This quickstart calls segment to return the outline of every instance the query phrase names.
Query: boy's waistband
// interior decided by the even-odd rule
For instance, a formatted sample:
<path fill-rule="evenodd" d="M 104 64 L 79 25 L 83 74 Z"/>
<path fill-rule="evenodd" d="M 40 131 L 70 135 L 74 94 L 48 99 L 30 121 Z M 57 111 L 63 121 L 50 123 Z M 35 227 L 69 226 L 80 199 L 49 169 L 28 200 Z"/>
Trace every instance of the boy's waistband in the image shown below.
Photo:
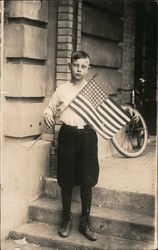
<path fill-rule="evenodd" d="M 68 127 L 72 129 L 78 130 L 91 129 L 92 129 L 90 125 L 76 126 L 66 125 L 68 124 L 63 123 L 62 125 L 66 127 Z"/>

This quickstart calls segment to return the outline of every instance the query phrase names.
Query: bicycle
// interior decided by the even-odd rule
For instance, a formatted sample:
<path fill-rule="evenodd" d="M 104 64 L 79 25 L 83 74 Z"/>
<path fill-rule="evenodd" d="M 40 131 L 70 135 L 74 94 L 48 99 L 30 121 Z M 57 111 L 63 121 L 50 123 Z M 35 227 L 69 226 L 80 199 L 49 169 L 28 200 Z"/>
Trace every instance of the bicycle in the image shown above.
<path fill-rule="evenodd" d="M 118 132 L 112 139 L 112 143 L 119 153 L 126 157 L 130 158 L 134 158 L 140 156 L 144 151 L 147 145 L 148 137 L 148 130 L 144 119 L 140 112 L 137 110 L 135 100 L 135 90 L 133 89 L 128 89 L 118 88 L 118 93 L 122 94 L 122 92 L 130 93 L 131 97 L 131 102 L 126 105 L 120 105 L 129 112 L 129 114 L 131 117 L 131 121 Z"/>

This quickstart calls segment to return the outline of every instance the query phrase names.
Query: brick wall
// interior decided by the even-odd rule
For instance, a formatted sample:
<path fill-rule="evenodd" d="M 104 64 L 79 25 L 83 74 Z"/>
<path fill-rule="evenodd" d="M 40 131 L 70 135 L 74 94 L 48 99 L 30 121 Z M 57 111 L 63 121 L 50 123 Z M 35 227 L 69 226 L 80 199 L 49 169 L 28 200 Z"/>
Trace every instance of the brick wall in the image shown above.
<path fill-rule="evenodd" d="M 125 1 L 124 6 L 124 26 L 123 41 L 122 48 L 123 46 L 123 51 L 122 70 L 122 87 L 125 88 L 129 88 L 133 87 L 134 83 L 134 70 L 135 50 L 135 8 L 133 3 L 129 1 Z"/>
<path fill-rule="evenodd" d="M 69 61 L 73 47 L 72 43 L 73 29 L 73 1 L 71 0 L 64 0 L 59 2 L 58 9 L 58 14 L 57 33 L 57 54 L 56 73 L 56 82 L 57 86 L 66 80 L 70 80 L 70 73 L 67 65 Z"/>
<path fill-rule="evenodd" d="M 71 75 L 69 70 L 68 68 L 68 64 L 70 61 L 71 54 L 73 50 L 74 27 L 74 1 L 72 0 L 61 0 L 58 2 L 57 11 L 57 43 L 56 48 L 57 46 L 56 59 L 56 87 L 63 83 L 67 80 L 71 80 Z M 56 156 L 57 148 L 57 144 L 58 132 L 60 128 L 61 124 L 61 123 L 58 119 L 58 115 L 56 118 L 56 124 L 52 132 L 54 133 L 50 157 L 50 176 L 56 176 L 57 166 L 57 154 Z"/>
<path fill-rule="evenodd" d="M 135 23 L 136 19 L 135 14 L 135 5 L 132 1 L 128 0 L 130 1 L 124 1 L 124 14 L 123 21 L 124 25 L 123 30 L 123 41 L 120 45 L 122 46 L 122 68 L 118 71 L 122 73 L 122 81 L 121 88 L 126 89 L 130 89 L 134 87 L 134 74 L 135 54 Z M 125 92 L 123 91 L 122 93 L 118 95 L 119 102 L 123 105 L 129 103 L 131 100 L 131 93 L 129 92 Z"/>
<path fill-rule="evenodd" d="M 82 2 L 81 0 L 77 1 L 73 0 L 60 0 L 58 6 L 58 12 L 57 33 L 57 50 L 56 71 L 56 85 L 58 86 L 61 84 L 66 80 L 70 80 L 71 76 L 67 65 L 70 60 L 71 55 L 72 51 L 80 48 L 81 40 L 81 24 Z"/>
<path fill-rule="evenodd" d="M 82 0 L 78 0 L 78 10 L 77 23 L 78 23 L 77 30 L 77 50 L 80 50 L 81 48 L 81 34 L 82 20 Z"/>
<path fill-rule="evenodd" d="M 60 0 L 58 4 L 57 33 L 57 47 L 56 70 L 56 87 L 63 83 L 67 80 L 71 80 L 71 75 L 69 70 L 68 68 L 68 64 L 70 61 L 72 51 L 81 49 L 81 30 L 82 8 L 82 0 L 74 1 L 76 0 Z M 56 156 L 58 140 L 58 134 L 61 124 L 62 123 L 58 120 L 58 116 L 57 114 L 56 120 L 56 124 L 53 133 L 54 133 L 53 144 L 52 149 L 51 147 L 50 164 L 50 176 L 56 176 L 57 166 L 57 156 Z"/>

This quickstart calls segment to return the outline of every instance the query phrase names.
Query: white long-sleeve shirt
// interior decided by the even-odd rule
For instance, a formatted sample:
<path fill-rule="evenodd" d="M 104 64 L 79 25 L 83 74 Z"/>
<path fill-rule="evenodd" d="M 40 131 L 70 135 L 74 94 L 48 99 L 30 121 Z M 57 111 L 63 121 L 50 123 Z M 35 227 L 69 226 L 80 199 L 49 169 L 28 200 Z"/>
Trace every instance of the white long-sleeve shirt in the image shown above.
<path fill-rule="evenodd" d="M 75 84 L 70 82 L 66 82 L 59 86 L 56 90 L 51 98 L 49 103 L 47 107 L 44 111 L 44 115 L 48 114 L 52 116 L 54 116 L 56 113 L 58 107 L 61 110 L 60 119 L 62 122 L 68 125 L 72 126 L 76 126 L 79 128 L 83 128 L 84 125 L 86 125 L 85 121 L 76 113 L 73 111 L 69 105 L 70 103 L 73 99 L 83 87 L 87 82 L 85 80 L 81 83 L 83 84 Z"/>

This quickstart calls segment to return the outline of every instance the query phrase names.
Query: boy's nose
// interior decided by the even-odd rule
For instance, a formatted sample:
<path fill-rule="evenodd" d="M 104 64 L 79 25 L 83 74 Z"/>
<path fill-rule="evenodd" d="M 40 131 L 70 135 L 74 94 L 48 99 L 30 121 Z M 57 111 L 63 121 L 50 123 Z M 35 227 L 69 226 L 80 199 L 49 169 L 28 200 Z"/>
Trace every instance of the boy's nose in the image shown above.
<path fill-rule="evenodd" d="M 78 71 L 81 72 L 81 66 L 79 64 L 78 68 Z"/>

